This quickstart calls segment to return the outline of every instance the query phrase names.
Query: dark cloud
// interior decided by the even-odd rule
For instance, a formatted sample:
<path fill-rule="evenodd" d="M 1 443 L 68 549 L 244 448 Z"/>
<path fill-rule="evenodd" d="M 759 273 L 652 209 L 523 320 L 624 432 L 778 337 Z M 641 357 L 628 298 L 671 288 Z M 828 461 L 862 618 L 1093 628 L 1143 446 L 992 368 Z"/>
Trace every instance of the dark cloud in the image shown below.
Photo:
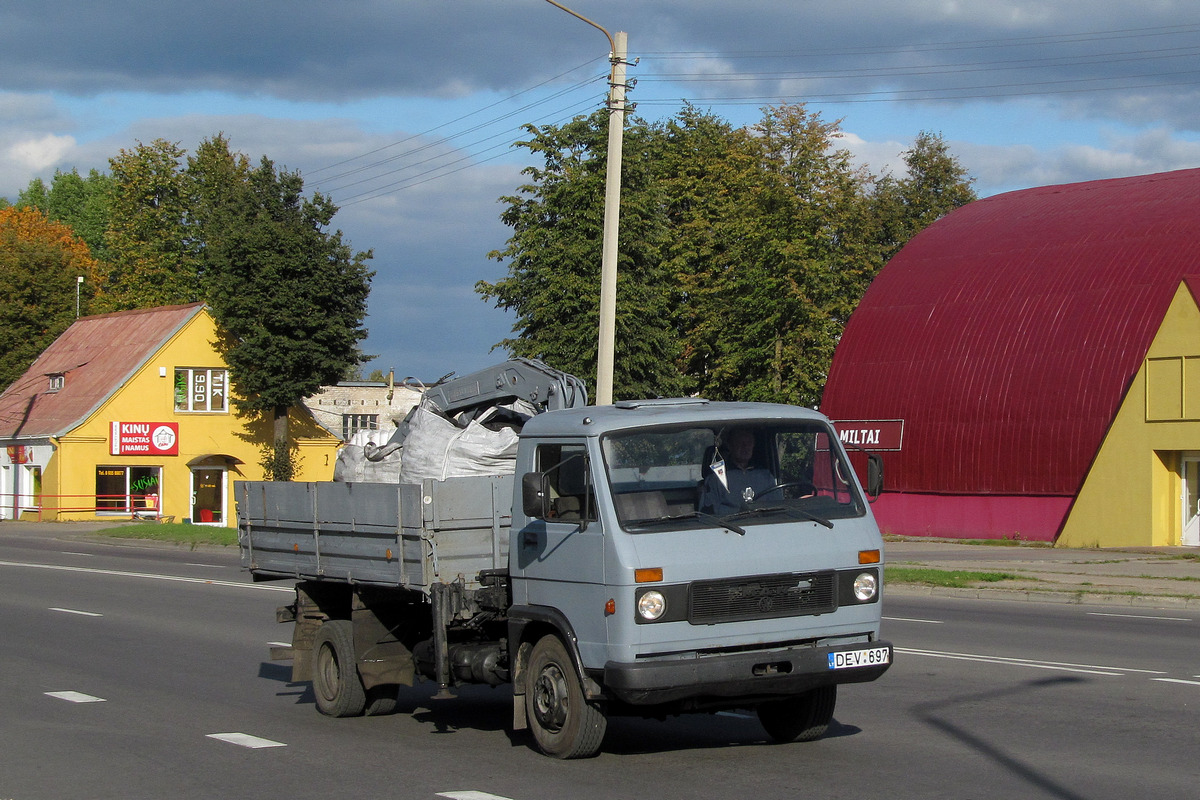
<path fill-rule="evenodd" d="M 576 0 L 575 8 L 611 29 L 629 31 L 631 55 L 641 55 L 639 100 L 644 110 L 685 96 L 716 106 L 727 100 L 749 104 L 804 99 L 854 103 L 894 97 L 908 103 L 1053 94 L 1083 113 L 1102 115 L 1134 102 L 1142 115 L 1197 127 L 1195 93 L 1200 80 L 1200 12 L 1179 2 L 1111 2 L 1098 9 L 1090 0 L 915 3 L 904 0 L 867 0 L 850 5 L 808 2 L 697 0 L 620 1 Z M 0 87 L 24 91 L 59 91 L 84 95 L 110 91 L 184 92 L 210 90 L 310 101 L 340 101 L 383 96 L 459 96 L 482 90 L 513 92 L 592 60 L 602 70 L 606 46 L 601 34 L 541 0 L 369 0 L 347 3 L 288 0 L 143 3 L 137 0 L 43 0 L 37 3 L 9 3 L 0 8 Z"/>

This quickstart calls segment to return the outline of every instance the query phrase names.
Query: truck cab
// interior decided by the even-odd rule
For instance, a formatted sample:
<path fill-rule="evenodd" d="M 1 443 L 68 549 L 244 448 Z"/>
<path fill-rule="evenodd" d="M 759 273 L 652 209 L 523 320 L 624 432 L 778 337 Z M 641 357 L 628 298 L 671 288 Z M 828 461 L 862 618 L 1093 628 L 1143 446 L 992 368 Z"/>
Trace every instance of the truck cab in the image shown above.
<path fill-rule="evenodd" d="M 660 714 L 754 707 L 771 737 L 787 741 L 820 737 L 831 720 L 839 684 L 875 680 L 892 663 L 892 646 L 879 638 L 883 559 L 881 538 L 866 497 L 828 420 L 815 411 L 783 405 L 681 399 L 623 402 L 610 406 L 567 409 L 529 419 L 522 431 L 516 469 L 521 501 L 513 505 L 508 573 L 512 604 L 508 611 L 510 659 L 514 666 L 514 725 L 529 726 L 543 751 L 570 758 L 598 745 L 606 715 L 615 713 Z"/>

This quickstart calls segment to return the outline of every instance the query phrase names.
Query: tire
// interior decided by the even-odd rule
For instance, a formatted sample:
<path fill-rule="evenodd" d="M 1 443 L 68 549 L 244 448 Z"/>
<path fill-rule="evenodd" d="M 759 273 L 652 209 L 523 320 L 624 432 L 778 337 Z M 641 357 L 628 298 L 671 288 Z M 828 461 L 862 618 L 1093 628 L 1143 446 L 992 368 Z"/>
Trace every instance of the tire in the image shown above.
<path fill-rule="evenodd" d="M 367 716 L 380 716 L 394 713 L 398 705 L 399 684 L 381 684 L 366 690 L 364 713 Z"/>
<path fill-rule="evenodd" d="M 757 715 L 764 729 L 773 740 L 780 743 L 817 740 L 823 736 L 832 720 L 837 698 L 837 685 L 814 689 L 796 698 L 763 703 L 757 707 Z"/>
<path fill-rule="evenodd" d="M 362 715 L 366 705 L 366 692 L 357 671 L 353 645 L 352 623 L 347 620 L 327 620 L 317 630 L 314 641 L 313 686 L 317 709 L 323 714 L 334 717 L 348 717 Z"/>
<path fill-rule="evenodd" d="M 556 635 L 546 635 L 533 646 L 526 669 L 525 702 L 528 721 L 538 748 L 546 755 L 562 759 L 586 758 L 597 755 L 605 733 L 607 720 L 599 706 L 586 700 L 574 665 L 562 641 Z"/>

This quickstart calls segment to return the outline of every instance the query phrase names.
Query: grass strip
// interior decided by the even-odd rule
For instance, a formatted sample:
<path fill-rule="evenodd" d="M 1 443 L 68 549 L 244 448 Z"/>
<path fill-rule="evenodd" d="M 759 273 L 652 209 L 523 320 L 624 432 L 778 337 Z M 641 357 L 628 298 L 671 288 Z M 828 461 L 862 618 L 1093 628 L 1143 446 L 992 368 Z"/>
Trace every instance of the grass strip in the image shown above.
<path fill-rule="evenodd" d="M 145 522 L 127 524 L 99 530 L 95 534 L 109 537 L 158 541 L 190 546 L 205 545 L 237 546 L 237 529 L 216 526 L 175 523 L 157 523 Z"/>
<path fill-rule="evenodd" d="M 962 570 L 943 570 L 934 568 L 894 566 L 885 565 L 885 583 L 907 583 L 952 588 L 971 588 L 981 583 L 993 583 L 1009 580 L 1031 580 L 1028 577 L 1006 572 L 986 572 Z"/>

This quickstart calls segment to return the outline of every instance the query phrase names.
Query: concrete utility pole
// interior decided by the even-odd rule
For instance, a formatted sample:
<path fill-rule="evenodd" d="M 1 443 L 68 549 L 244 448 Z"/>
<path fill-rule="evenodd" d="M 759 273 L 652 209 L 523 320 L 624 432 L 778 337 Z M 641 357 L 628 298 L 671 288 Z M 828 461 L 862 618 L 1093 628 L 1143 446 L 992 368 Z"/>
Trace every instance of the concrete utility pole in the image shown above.
<path fill-rule="evenodd" d="M 624 31 L 611 35 L 600 25 L 553 0 L 546 1 L 603 32 L 609 41 L 611 67 L 608 106 L 610 112 L 608 136 L 604 217 L 603 226 L 598 347 L 596 405 L 612 404 L 615 340 L 615 317 L 623 128 L 625 111 L 627 39 Z"/>

